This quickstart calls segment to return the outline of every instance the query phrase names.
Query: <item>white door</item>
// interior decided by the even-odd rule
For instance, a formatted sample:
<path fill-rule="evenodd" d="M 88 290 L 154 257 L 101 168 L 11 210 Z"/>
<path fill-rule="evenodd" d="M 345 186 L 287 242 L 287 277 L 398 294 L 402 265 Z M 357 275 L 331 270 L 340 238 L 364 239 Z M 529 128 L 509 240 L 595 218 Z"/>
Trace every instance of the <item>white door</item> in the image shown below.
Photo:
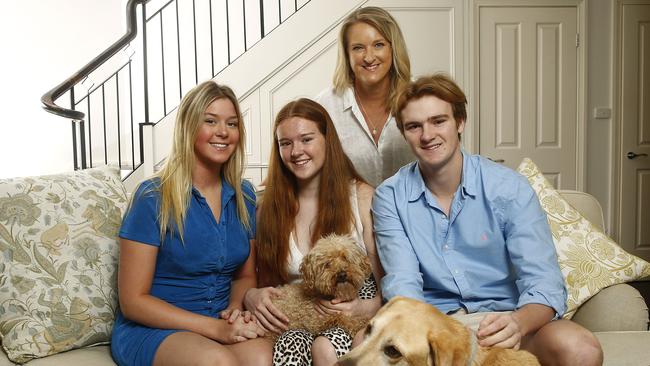
<path fill-rule="evenodd" d="M 578 85 L 577 29 L 578 15 L 576 6 L 558 7 L 479 7 L 479 82 L 479 153 L 515 169 L 524 157 L 531 158 L 555 187 L 566 189 L 578 188 L 577 167 Z"/>
<path fill-rule="evenodd" d="M 627 251 L 650 260 L 650 5 L 622 5 L 621 70 L 620 118 L 621 126 L 621 153 L 619 164 L 621 168 L 620 183 L 619 232 L 620 243 Z"/>

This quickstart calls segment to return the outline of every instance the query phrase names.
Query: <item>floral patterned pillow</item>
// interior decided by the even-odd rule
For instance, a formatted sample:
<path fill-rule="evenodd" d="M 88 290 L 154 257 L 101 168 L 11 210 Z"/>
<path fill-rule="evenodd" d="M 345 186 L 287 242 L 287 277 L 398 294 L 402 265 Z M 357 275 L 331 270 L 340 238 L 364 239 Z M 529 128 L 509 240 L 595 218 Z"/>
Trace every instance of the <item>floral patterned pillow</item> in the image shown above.
<path fill-rule="evenodd" d="M 117 303 L 116 274 L 118 255 L 117 233 L 127 201 L 126 193 L 117 168 L 104 167 L 78 171 L 68 174 L 0 180 L 0 334 L 3 348 L 11 360 L 22 363 L 33 359 L 84 346 L 109 342 Z"/>
<path fill-rule="evenodd" d="M 531 185 L 537 194 L 543 209 L 546 211 L 558 257 L 558 261 L 564 278 L 568 293 L 567 308 L 564 318 L 569 319 L 573 316 L 579 306 L 597 293 L 602 289 L 612 285 L 650 276 L 650 263 L 643 260 L 626 252 L 598 228 L 587 220 L 560 195 L 546 179 L 535 164 L 526 157 L 519 166 L 517 171 L 528 178 Z"/>

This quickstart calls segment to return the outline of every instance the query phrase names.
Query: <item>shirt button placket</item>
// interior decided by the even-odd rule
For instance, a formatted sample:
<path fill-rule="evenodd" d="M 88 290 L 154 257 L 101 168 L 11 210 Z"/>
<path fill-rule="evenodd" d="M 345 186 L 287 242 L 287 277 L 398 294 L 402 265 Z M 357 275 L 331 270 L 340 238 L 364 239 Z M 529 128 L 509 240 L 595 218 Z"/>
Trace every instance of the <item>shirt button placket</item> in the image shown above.
<path fill-rule="evenodd" d="M 438 221 L 438 226 L 440 230 L 440 234 L 439 238 L 443 241 L 446 241 L 446 239 L 448 231 L 448 223 L 446 215 L 442 212 L 440 210 L 439 215 L 440 221 Z"/>

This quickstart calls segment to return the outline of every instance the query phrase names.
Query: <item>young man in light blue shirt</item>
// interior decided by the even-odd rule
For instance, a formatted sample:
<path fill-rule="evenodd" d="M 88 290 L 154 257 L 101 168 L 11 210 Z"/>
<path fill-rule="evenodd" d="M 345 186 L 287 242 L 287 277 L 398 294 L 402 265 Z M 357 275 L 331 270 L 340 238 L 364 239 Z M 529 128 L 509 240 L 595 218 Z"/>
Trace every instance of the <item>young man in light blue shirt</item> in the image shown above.
<path fill-rule="evenodd" d="M 395 116 L 399 128 L 418 160 L 405 166 L 376 189 L 373 204 L 373 212 L 378 251 L 386 274 L 382 281 L 382 293 L 387 300 L 396 295 L 411 297 L 432 304 L 445 313 L 454 314 L 468 325 L 474 320 L 479 345 L 528 350 L 537 356 L 543 365 L 602 365 L 602 350 L 596 338 L 587 330 L 570 320 L 557 320 L 566 310 L 566 293 L 546 217 L 534 192 L 524 177 L 511 170 L 477 155 L 469 155 L 461 149 L 460 138 L 466 119 L 466 98 L 461 89 L 447 76 L 439 74 L 414 81 L 400 95 Z"/>

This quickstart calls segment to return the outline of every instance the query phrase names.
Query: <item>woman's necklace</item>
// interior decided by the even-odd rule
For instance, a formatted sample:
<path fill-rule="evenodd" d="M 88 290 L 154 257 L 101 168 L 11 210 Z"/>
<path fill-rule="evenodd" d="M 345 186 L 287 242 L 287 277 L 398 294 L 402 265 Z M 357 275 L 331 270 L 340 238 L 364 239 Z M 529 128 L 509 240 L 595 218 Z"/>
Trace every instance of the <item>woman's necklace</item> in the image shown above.
<path fill-rule="evenodd" d="M 361 99 L 355 91 L 355 97 L 368 123 L 371 128 L 371 132 L 373 136 L 373 137 L 377 135 L 378 131 L 377 127 L 376 126 L 370 118 L 370 116 L 365 109 L 362 102 L 361 103 Z"/>

